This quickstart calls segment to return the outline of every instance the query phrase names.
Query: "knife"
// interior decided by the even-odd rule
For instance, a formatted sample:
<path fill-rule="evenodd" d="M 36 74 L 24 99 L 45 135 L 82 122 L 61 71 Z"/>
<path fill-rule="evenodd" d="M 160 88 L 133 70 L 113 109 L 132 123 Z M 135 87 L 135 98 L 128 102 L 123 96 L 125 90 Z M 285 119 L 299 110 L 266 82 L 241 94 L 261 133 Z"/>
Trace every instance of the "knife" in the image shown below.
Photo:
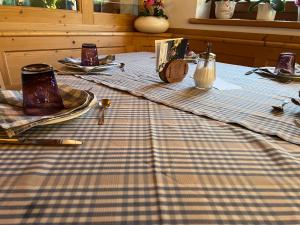
<path fill-rule="evenodd" d="M 8 144 L 25 145 L 81 145 L 82 143 L 82 142 L 77 140 L 63 139 L 30 139 L 21 138 L 17 139 L 0 139 L 0 143 L 4 144 Z"/>

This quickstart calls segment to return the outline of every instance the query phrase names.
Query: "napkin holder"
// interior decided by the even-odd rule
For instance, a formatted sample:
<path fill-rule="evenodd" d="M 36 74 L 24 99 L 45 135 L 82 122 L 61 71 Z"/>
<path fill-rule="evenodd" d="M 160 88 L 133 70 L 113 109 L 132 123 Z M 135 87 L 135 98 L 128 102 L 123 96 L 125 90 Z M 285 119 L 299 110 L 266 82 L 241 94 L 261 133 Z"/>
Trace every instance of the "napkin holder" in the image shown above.
<path fill-rule="evenodd" d="M 167 62 L 162 71 L 159 72 L 159 76 L 162 81 L 169 83 L 173 83 L 182 81 L 185 77 L 189 69 L 187 61 L 186 61 L 182 59 L 177 59 Z"/>

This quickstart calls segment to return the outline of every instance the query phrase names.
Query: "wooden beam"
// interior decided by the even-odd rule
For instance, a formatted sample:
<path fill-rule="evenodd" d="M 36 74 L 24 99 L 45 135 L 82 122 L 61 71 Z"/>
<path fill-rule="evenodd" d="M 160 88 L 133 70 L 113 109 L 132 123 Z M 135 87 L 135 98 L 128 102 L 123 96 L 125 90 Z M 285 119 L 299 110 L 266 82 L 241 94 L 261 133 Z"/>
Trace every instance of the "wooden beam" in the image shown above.
<path fill-rule="evenodd" d="M 94 8 L 93 1 L 91 0 L 80 0 L 80 5 L 81 9 L 80 9 L 82 13 L 82 23 L 85 24 L 94 24 L 94 18 L 93 14 L 94 12 Z"/>
<path fill-rule="evenodd" d="M 216 25 L 229 26 L 236 26 L 263 27 L 282 28 L 295 29 L 300 29 L 300 23 L 295 21 L 268 21 L 262 21 L 243 19 L 201 19 L 191 18 L 190 20 L 189 18 L 189 23 L 194 24 Z"/>

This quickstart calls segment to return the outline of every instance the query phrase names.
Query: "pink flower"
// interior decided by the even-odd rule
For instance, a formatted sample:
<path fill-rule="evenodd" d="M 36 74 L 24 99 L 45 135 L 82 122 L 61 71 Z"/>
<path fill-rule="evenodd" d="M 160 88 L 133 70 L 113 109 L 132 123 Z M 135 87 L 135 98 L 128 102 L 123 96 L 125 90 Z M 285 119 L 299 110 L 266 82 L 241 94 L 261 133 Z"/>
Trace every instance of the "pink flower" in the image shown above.
<path fill-rule="evenodd" d="M 300 7 L 300 0 L 294 0 L 296 6 Z"/>
<path fill-rule="evenodd" d="M 154 5 L 155 1 L 156 0 L 146 0 L 146 4 L 148 7 Z"/>

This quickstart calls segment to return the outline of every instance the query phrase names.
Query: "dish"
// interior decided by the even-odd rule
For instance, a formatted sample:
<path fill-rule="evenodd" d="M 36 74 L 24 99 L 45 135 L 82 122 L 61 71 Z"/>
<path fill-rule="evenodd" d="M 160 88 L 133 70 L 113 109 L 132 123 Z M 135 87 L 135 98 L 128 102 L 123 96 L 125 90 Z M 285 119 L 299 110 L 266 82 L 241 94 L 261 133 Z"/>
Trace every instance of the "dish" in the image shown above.
<path fill-rule="evenodd" d="M 69 120 L 74 119 L 88 112 L 97 102 L 97 98 L 95 96 L 94 98 L 87 107 L 84 108 L 80 110 L 74 112 L 68 115 L 60 117 L 53 118 L 52 120 L 49 120 L 38 125 L 41 126 L 55 124 L 64 122 Z"/>
<path fill-rule="evenodd" d="M 104 65 L 94 66 L 82 66 L 77 64 L 69 63 L 64 63 L 62 64 L 69 68 L 73 69 L 77 69 L 82 71 L 85 72 L 91 72 L 92 69 L 94 72 L 99 71 L 101 71 L 118 66 L 120 65 L 116 63 L 109 63 Z"/>
<path fill-rule="evenodd" d="M 276 79 L 279 81 L 293 81 L 300 82 L 300 74 L 298 70 L 297 69 L 295 74 L 291 74 L 283 73 L 279 72 L 278 74 L 273 73 L 272 71 L 274 71 L 274 67 L 262 67 L 260 68 L 256 68 L 252 70 L 245 73 L 245 75 L 249 75 L 253 73 L 256 73 L 262 76 L 268 77 L 271 78 Z"/>
<path fill-rule="evenodd" d="M 298 74 L 290 74 L 278 73 L 279 74 L 272 76 L 276 78 L 276 77 L 281 78 L 287 79 L 295 81 L 300 81 L 300 75 Z"/>

